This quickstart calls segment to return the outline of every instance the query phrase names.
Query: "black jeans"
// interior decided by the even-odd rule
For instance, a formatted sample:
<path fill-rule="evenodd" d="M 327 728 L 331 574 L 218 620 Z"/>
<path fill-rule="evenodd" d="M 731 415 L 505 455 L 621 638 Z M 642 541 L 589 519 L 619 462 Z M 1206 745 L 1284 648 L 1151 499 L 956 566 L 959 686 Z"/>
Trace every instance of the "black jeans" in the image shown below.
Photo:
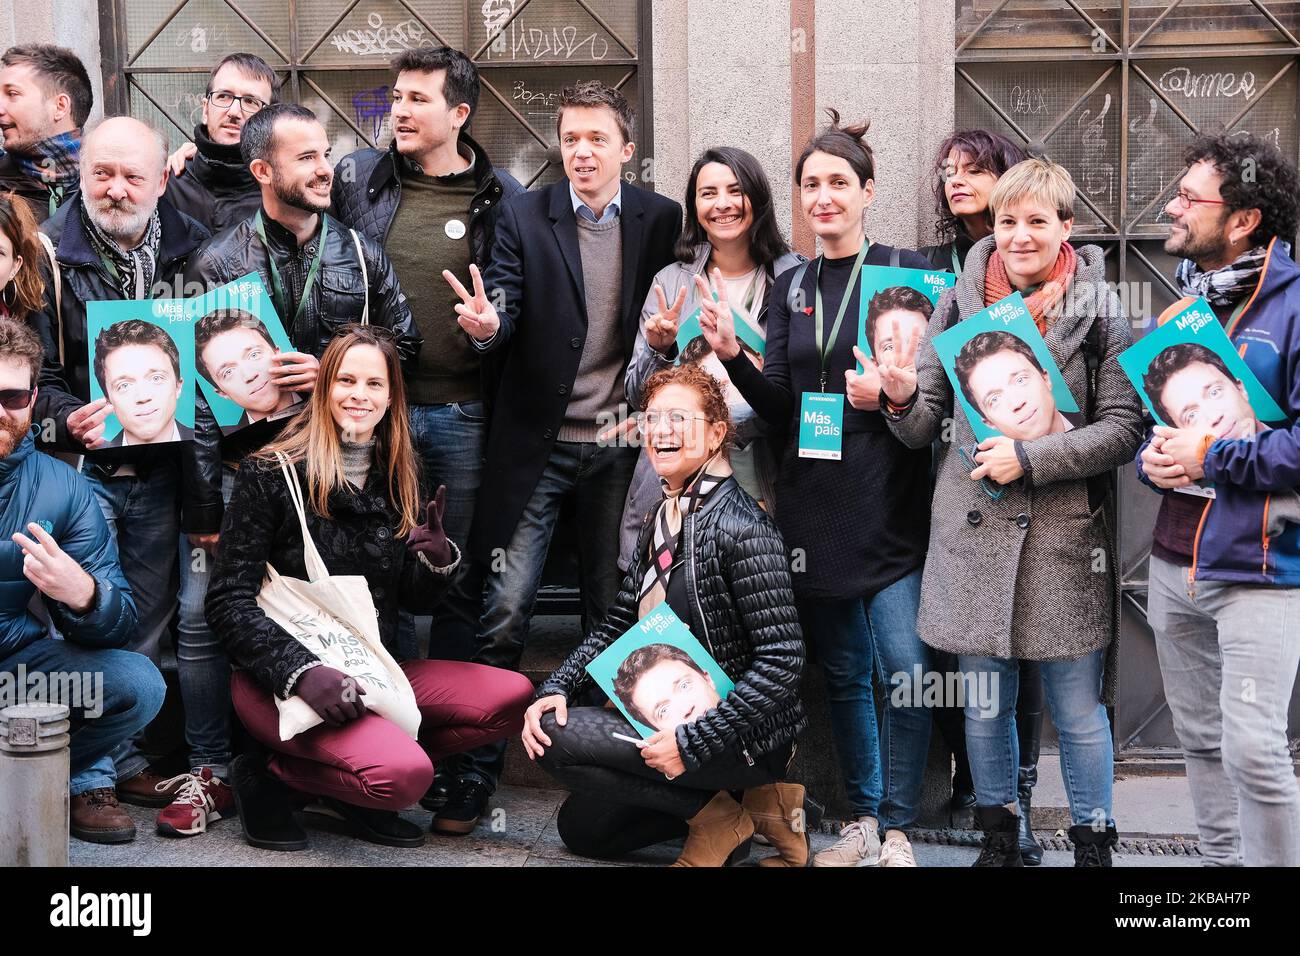
<path fill-rule="evenodd" d="M 539 761 L 571 794 L 561 809 L 556 825 L 566 845 L 577 854 L 600 857 L 614 856 L 686 834 L 686 821 L 695 816 L 719 791 L 741 791 L 783 780 L 794 751 L 793 740 L 748 762 L 738 747 L 713 758 L 702 767 L 669 780 L 661 772 L 648 768 L 634 743 L 613 737 L 614 732 L 636 738 L 638 733 L 617 711 L 600 707 L 576 707 L 569 710 L 566 726 L 558 726 L 551 712 L 542 717 L 542 729 L 552 742 Z"/>

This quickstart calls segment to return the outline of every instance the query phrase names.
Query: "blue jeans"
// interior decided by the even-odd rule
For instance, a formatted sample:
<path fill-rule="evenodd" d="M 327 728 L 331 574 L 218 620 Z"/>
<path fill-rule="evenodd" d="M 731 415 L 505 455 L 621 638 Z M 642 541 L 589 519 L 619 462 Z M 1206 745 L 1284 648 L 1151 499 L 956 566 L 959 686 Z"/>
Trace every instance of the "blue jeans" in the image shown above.
<path fill-rule="evenodd" d="M 163 637 L 168 632 L 178 595 L 177 541 L 179 534 L 179 469 L 174 461 L 160 461 L 143 477 L 112 477 L 88 461 L 82 472 L 92 486 L 107 523 L 115 537 L 122 569 L 135 597 L 139 620 L 137 638 L 128 649 L 147 656 L 158 668 Z M 130 779 L 149 766 L 135 739 L 129 739 L 112 754 L 118 779 Z"/>
<path fill-rule="evenodd" d="M 1060 736 L 1061 767 L 1074 825 L 1112 826 L 1113 745 L 1108 715 L 1100 699 L 1105 655 L 1104 647 L 1079 659 L 1044 661 L 1040 664 L 1046 702 Z M 1021 663 L 1015 659 L 959 655 L 959 664 L 968 694 L 964 710 L 967 746 L 978 806 L 1009 806 L 1017 801 L 1019 758 L 1015 716 Z"/>
<path fill-rule="evenodd" d="M 443 525 L 448 536 L 465 555 L 482 473 L 487 421 L 482 400 L 438 405 L 410 405 L 411 437 L 423 470 L 423 485 L 431 497 L 440 484 L 447 487 Z M 429 658 L 467 661 L 472 658 L 482 605 L 482 570 L 465 557 L 445 596 L 434 611 L 429 644 Z M 414 616 L 404 611 L 400 614 L 396 642 L 400 657 L 413 660 L 419 656 Z"/>
<path fill-rule="evenodd" d="M 180 584 L 177 638 L 177 668 L 184 709 L 185 733 L 191 767 L 209 767 L 216 776 L 225 778 L 231 756 L 231 721 L 230 662 L 222 644 L 206 623 L 204 602 L 215 557 L 204 550 L 191 545 L 186 535 L 181 534 L 179 556 Z M 221 483 L 223 502 L 229 503 L 236 471 L 223 465 Z"/>
<path fill-rule="evenodd" d="M 486 575 L 485 601 L 474 662 L 518 671 L 545 562 L 561 507 L 568 496 L 575 498 L 584 633 L 598 626 L 615 599 L 622 579 L 617 564 L 621 513 L 640 449 L 584 443 L 557 442 L 497 568 Z M 479 748 L 455 765 L 459 776 L 475 776 L 494 787 L 504 762 L 505 742 Z"/>
<path fill-rule="evenodd" d="M 109 753 L 135 737 L 160 710 L 165 694 L 165 683 L 157 667 L 144 656 L 124 650 L 89 648 L 62 640 L 40 638 L 0 661 L 0 671 L 15 672 L 20 664 L 30 673 L 87 675 L 80 680 L 81 692 L 78 699 L 50 701 L 69 705 L 71 712 L 70 768 L 69 793 L 73 796 L 98 788 L 114 786 L 116 775 Z"/>
<path fill-rule="evenodd" d="M 913 828 L 918 814 L 931 728 L 931 715 L 918 694 L 890 694 L 884 709 L 884 727 L 878 729 L 872 682 L 873 672 L 891 692 L 904 678 L 911 684 L 918 666 L 923 674 L 932 670 L 932 651 L 922 643 L 916 629 L 922 571 L 918 569 L 868 599 L 799 601 L 798 606 L 805 637 L 813 644 L 823 669 L 833 734 L 849 805 L 855 817 L 877 817 L 882 830 Z"/>

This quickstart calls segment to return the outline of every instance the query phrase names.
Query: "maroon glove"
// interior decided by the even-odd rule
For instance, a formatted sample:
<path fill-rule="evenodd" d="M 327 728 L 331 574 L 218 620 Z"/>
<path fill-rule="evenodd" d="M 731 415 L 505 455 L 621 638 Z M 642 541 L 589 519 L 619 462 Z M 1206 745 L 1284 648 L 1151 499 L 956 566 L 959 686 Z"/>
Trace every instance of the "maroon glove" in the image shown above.
<path fill-rule="evenodd" d="M 294 691 L 330 726 L 340 726 L 360 717 L 367 713 L 367 708 L 360 698 L 366 692 L 356 679 L 338 670 L 322 664 L 304 671 L 297 680 Z"/>
<path fill-rule="evenodd" d="M 427 506 L 426 522 L 412 529 L 407 539 L 407 548 L 413 557 L 422 553 L 432 567 L 443 568 L 451 564 L 453 556 L 451 545 L 442 526 L 442 520 L 445 509 L 446 485 L 441 485 L 437 490 L 434 498 Z"/>

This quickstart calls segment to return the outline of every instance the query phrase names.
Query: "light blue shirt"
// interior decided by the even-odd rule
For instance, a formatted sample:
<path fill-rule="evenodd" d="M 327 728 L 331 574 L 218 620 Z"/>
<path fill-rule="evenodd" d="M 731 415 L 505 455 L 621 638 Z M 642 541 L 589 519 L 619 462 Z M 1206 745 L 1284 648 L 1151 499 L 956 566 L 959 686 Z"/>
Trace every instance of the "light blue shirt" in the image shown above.
<path fill-rule="evenodd" d="M 601 216 L 597 218 L 594 212 L 578 195 L 570 181 L 569 185 L 572 204 L 575 215 L 580 216 L 589 221 L 598 224 L 604 223 L 619 215 L 621 211 L 621 203 L 622 187 L 620 179 L 618 191 L 606 206 Z"/>

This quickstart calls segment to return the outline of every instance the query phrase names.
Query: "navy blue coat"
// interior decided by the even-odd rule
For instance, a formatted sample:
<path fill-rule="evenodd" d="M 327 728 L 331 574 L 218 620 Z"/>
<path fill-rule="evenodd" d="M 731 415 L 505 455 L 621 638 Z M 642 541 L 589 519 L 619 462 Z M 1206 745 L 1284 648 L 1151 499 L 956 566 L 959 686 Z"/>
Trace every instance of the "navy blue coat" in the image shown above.
<path fill-rule="evenodd" d="M 92 607 L 83 615 L 75 615 L 67 606 L 46 598 L 44 602 L 56 627 L 66 640 L 89 647 L 122 648 L 134 637 L 137 623 L 136 606 L 120 566 L 115 542 L 89 483 L 68 465 L 36 450 L 33 433 L 29 433 L 9 456 L 0 460 L 0 662 L 47 633 L 45 626 L 28 606 L 37 588 L 24 576 L 22 549 L 11 540 L 15 531 L 33 537 L 27 529 L 28 522 L 40 523 L 69 555 L 95 580 L 96 591 Z"/>

